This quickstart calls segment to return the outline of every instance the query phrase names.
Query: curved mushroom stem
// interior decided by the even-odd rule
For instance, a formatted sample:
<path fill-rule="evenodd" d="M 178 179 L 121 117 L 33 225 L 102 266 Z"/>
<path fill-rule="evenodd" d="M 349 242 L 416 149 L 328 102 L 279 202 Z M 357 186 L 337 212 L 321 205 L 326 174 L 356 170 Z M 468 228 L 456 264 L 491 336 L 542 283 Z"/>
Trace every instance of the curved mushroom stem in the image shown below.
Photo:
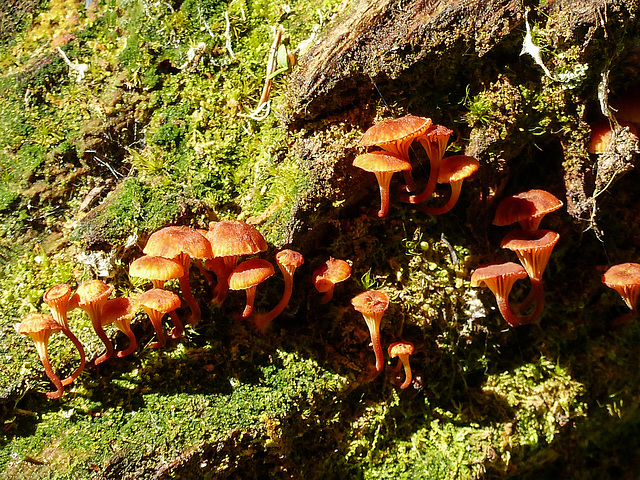
<path fill-rule="evenodd" d="M 191 314 L 187 322 L 191 325 L 195 325 L 200 322 L 201 316 L 201 311 L 199 306 L 196 300 L 192 295 L 190 286 L 188 273 L 179 278 L 179 283 L 181 288 L 182 294 L 185 301 L 191 310 Z M 185 269 L 185 272 L 188 272 L 188 269 Z"/>
<path fill-rule="evenodd" d="M 533 294 L 533 298 L 536 303 L 533 311 L 526 315 L 516 315 L 510 308 L 508 297 L 496 297 L 499 310 L 505 320 L 512 327 L 533 323 L 539 320 L 544 308 L 545 303 L 544 298 L 544 293 L 541 281 L 532 280 L 532 289 L 529 295 Z"/>
<path fill-rule="evenodd" d="M 220 275 L 218 275 L 218 271 L 214 271 L 218 277 L 218 282 L 215 289 L 216 294 L 213 303 L 218 306 L 222 305 L 225 299 L 229 289 L 228 277 L 235 268 L 237 264 L 237 256 L 228 256 L 223 258 L 224 264 L 224 268 L 220 268 Z"/>
<path fill-rule="evenodd" d="M 329 288 L 320 299 L 320 303 L 323 304 L 328 303 L 333 297 L 334 290 L 336 286 L 332 284 Z"/>
<path fill-rule="evenodd" d="M 286 307 L 292 295 L 293 283 L 292 278 L 285 277 L 285 283 L 283 295 L 278 304 L 270 311 L 264 314 L 256 315 L 253 320 L 254 324 L 259 331 L 264 332 L 273 319 L 274 319 L 282 313 Z"/>
<path fill-rule="evenodd" d="M 109 359 L 113 355 L 114 349 L 113 345 L 103 328 L 100 321 L 94 322 L 92 317 L 93 326 L 97 336 L 98 336 L 105 346 L 106 350 L 104 354 L 100 356 L 94 361 L 94 365 L 98 365 Z"/>
<path fill-rule="evenodd" d="M 379 187 L 381 202 L 380 210 L 378 212 L 378 217 L 382 218 L 386 216 L 388 212 L 389 208 L 389 187 L 393 172 L 374 172 L 379 184 Z"/>
<path fill-rule="evenodd" d="M 56 390 L 51 392 L 46 393 L 46 397 L 50 399 L 60 398 L 64 392 L 64 387 L 61 380 L 55 373 L 49 361 L 48 356 L 48 349 L 46 344 L 43 344 L 41 348 L 38 348 L 38 352 L 42 363 L 44 367 L 47 377 L 53 382 L 56 387 Z"/>
<path fill-rule="evenodd" d="M 411 384 L 412 378 L 412 373 L 411 369 L 408 355 L 399 355 L 399 363 L 403 364 L 405 375 L 405 379 L 403 383 L 398 387 L 401 389 L 405 389 Z"/>
<path fill-rule="evenodd" d="M 253 308 L 257 286 L 253 286 L 246 289 L 246 304 L 242 314 L 242 318 L 245 319 L 250 316 L 253 311 Z"/>
<path fill-rule="evenodd" d="M 384 357 L 383 350 L 381 345 L 380 336 L 380 324 L 381 316 L 379 319 L 372 316 L 367 316 L 363 315 L 370 332 L 371 340 L 376 360 L 375 365 L 375 369 L 378 374 L 381 373 L 384 367 Z"/>
<path fill-rule="evenodd" d="M 416 190 L 417 186 L 415 181 L 412 175 L 412 171 L 410 170 L 405 170 L 407 171 L 403 171 L 403 176 L 406 184 L 403 189 L 407 192 L 412 192 Z"/>
<path fill-rule="evenodd" d="M 129 337 L 130 345 L 126 349 L 120 350 L 116 352 L 116 357 L 121 358 L 126 356 L 132 353 L 136 350 L 137 346 L 137 340 L 133 331 L 129 328 L 121 328 L 117 325 L 120 330 L 127 335 L 128 339 Z"/>
<path fill-rule="evenodd" d="M 158 348 L 163 347 L 166 343 L 166 338 L 163 331 L 162 320 L 163 314 L 156 310 L 143 306 L 143 308 L 147 314 L 157 335 L 157 341 L 150 344 L 150 348 Z"/>
<path fill-rule="evenodd" d="M 423 202 L 432 196 L 435 191 L 440 168 L 441 161 L 437 162 L 431 161 L 430 164 L 430 172 L 428 182 L 423 192 L 419 194 L 411 195 L 400 195 L 398 199 L 402 202 L 414 204 L 422 203 Z M 425 145 L 425 149 L 427 148 Z"/>
<path fill-rule="evenodd" d="M 519 304 L 513 307 L 520 313 L 525 312 L 535 301 L 535 307 L 533 311 L 527 315 L 519 315 L 521 325 L 524 324 L 532 323 L 538 320 L 542 313 L 545 305 L 544 290 L 542 280 L 540 279 L 531 278 L 531 288 L 526 298 Z"/>
<path fill-rule="evenodd" d="M 77 349 L 79 353 L 80 357 L 80 364 L 72 375 L 62 380 L 62 385 L 66 386 L 74 382 L 82 372 L 86 364 L 86 356 L 85 351 L 82 344 L 76 336 L 67 328 L 63 328 L 62 331 L 72 342 Z"/>
<path fill-rule="evenodd" d="M 171 310 L 168 314 L 172 322 L 173 327 L 172 331 L 170 335 L 173 339 L 180 337 L 184 331 L 183 326 L 175 310 Z"/>
<path fill-rule="evenodd" d="M 458 200 L 461 192 L 462 181 L 457 182 L 453 182 L 450 184 L 451 188 L 451 194 L 448 200 L 445 204 L 440 207 L 430 207 L 422 205 L 417 205 L 415 208 L 427 214 L 432 215 L 440 215 L 448 212 L 454 207 Z"/>

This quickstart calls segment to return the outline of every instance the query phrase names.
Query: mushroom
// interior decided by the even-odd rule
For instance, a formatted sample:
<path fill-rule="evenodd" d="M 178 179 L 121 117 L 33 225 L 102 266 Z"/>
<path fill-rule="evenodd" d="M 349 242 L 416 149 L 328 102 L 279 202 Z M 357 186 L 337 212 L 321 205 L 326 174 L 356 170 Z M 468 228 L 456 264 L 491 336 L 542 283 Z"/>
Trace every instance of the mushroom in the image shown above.
<path fill-rule="evenodd" d="M 374 173 L 378 181 L 381 201 L 381 206 L 377 217 L 383 217 L 387 215 L 389 207 L 389 188 L 391 179 L 394 173 L 400 171 L 406 171 L 411 169 L 411 164 L 406 160 L 391 154 L 380 152 L 361 154 L 355 158 L 353 165 L 366 171 Z"/>
<path fill-rule="evenodd" d="M 563 206 L 563 202 L 552 194 L 546 191 L 538 189 L 533 189 L 503 198 L 497 207 L 493 221 L 493 225 L 503 226 L 518 222 L 524 230 L 537 230 L 542 219 L 546 214 L 556 210 Z"/>
<path fill-rule="evenodd" d="M 34 341 L 38 354 L 43 365 L 47 376 L 56 385 L 56 390 L 45 394 L 47 398 L 60 398 L 64 392 L 64 387 L 60 379 L 53 370 L 48 358 L 48 344 L 51 333 L 62 330 L 61 326 L 52 316 L 39 313 L 29 313 L 24 317 L 23 321 L 14 325 L 16 333 L 29 335 Z"/>
<path fill-rule="evenodd" d="M 370 290 L 359 294 L 352 298 L 351 302 L 355 310 L 362 314 L 369 330 L 376 360 L 375 367 L 376 372 L 379 373 L 384 369 L 384 360 L 380 337 L 380 324 L 383 316 L 389 305 L 389 297 L 384 291 L 378 290 Z"/>
<path fill-rule="evenodd" d="M 527 309 L 532 302 L 536 301 L 536 308 L 527 318 L 528 322 L 536 321 L 542 313 L 545 303 L 542 277 L 554 247 L 560 237 L 558 233 L 548 230 L 514 230 L 506 235 L 501 242 L 501 248 L 509 249 L 515 252 L 526 271 L 531 281 L 531 289 L 527 297 L 518 307 L 523 311 Z M 520 323 L 527 323 L 523 318 Z"/>
<path fill-rule="evenodd" d="M 116 357 L 120 358 L 131 354 L 137 348 L 137 340 L 130 326 L 131 321 L 134 316 L 140 307 L 139 299 L 127 297 L 119 297 L 113 299 L 107 300 L 103 308 L 102 317 L 102 321 L 103 325 L 114 323 L 119 330 L 129 338 L 130 344 L 128 348 L 116 352 Z"/>
<path fill-rule="evenodd" d="M 273 309 L 266 313 L 254 316 L 253 321 L 258 330 L 265 331 L 271 321 L 281 314 L 288 304 L 292 294 L 293 288 L 293 277 L 295 272 L 304 262 L 304 258 L 299 252 L 289 249 L 285 249 L 276 254 L 275 259 L 276 263 L 282 274 L 284 279 L 284 290 L 280 301 Z"/>
<path fill-rule="evenodd" d="M 608 120 L 602 119 L 590 124 L 590 138 L 587 147 L 587 151 L 591 154 L 601 154 L 605 152 L 614 138 L 616 133 L 616 128 Z M 626 121 L 620 121 L 619 125 L 622 127 L 627 127 L 632 134 L 636 136 L 638 135 L 636 127 L 632 124 Z"/>
<path fill-rule="evenodd" d="M 397 118 L 387 119 L 370 127 L 363 135 L 359 143 L 360 146 L 369 147 L 378 147 L 409 162 L 409 149 L 413 141 L 425 133 L 431 127 L 432 123 L 431 119 L 412 115 L 405 115 L 407 116 Z M 407 191 L 412 191 L 416 189 L 415 183 L 411 175 L 410 169 L 403 169 L 404 176 L 407 187 Z"/>
<path fill-rule="evenodd" d="M 72 342 L 78 351 L 80 356 L 80 363 L 76 370 L 68 377 L 62 380 L 62 384 L 66 386 L 72 383 L 80 375 L 84 368 L 86 363 L 86 356 L 84 348 L 82 344 L 69 328 L 67 315 L 69 308 L 69 300 L 71 296 L 71 287 L 67 284 L 59 284 L 51 287 L 47 290 L 43 296 L 43 300 L 48 306 L 54 319 L 62 327 L 62 331 Z"/>
<path fill-rule="evenodd" d="M 611 266 L 602 276 L 602 283 L 618 292 L 631 311 L 613 320 L 611 325 L 617 325 L 631 322 L 638 314 L 637 301 L 640 294 L 640 264 L 630 262 Z"/>
<path fill-rule="evenodd" d="M 492 292 L 496 298 L 499 309 L 503 317 L 512 328 L 520 325 L 520 319 L 511 310 L 509 304 L 509 295 L 514 283 L 519 279 L 527 278 L 527 273 L 523 266 L 512 262 L 498 264 L 498 263 L 489 264 L 479 267 L 474 271 L 471 277 L 471 286 L 476 287 L 480 286 L 484 283 Z"/>
<path fill-rule="evenodd" d="M 246 318 L 252 314 L 257 286 L 258 285 L 274 274 L 274 269 L 272 264 L 266 260 L 260 259 L 250 259 L 242 262 L 233 270 L 228 279 L 229 288 L 232 290 L 245 290 L 246 294 L 246 305 L 242 314 L 242 318 Z"/>
<path fill-rule="evenodd" d="M 106 352 L 97 358 L 94 363 L 96 366 L 110 358 L 113 353 L 113 345 L 103 328 L 101 318 L 103 306 L 115 287 L 97 279 L 84 282 L 78 286 L 76 292 L 70 300 L 71 304 L 75 307 L 80 308 L 86 312 L 90 319 L 93 327 L 97 335 L 105 346 Z"/>
<path fill-rule="evenodd" d="M 171 279 L 184 277 L 184 269 L 181 263 L 175 260 L 159 256 L 145 255 L 136 259 L 130 264 L 129 271 L 129 275 L 133 277 L 143 278 L 152 282 L 154 288 L 164 288 L 164 283 Z"/>
<path fill-rule="evenodd" d="M 267 244 L 261 233 L 254 227 L 244 222 L 236 220 L 225 220 L 217 222 L 211 222 L 206 236 L 210 243 L 214 259 L 222 257 L 224 264 L 224 269 L 219 263 L 207 262 L 208 268 L 212 268 L 218 278 L 216 289 L 216 295 L 213 302 L 218 305 L 222 304 L 229 288 L 228 277 L 237 265 L 238 257 L 242 255 L 253 255 L 267 250 Z"/>
<path fill-rule="evenodd" d="M 319 293 L 324 293 L 320 301 L 322 304 L 327 303 L 332 299 L 334 291 L 335 285 L 350 278 L 351 272 L 351 266 L 346 261 L 331 257 L 321 265 L 313 272 L 312 279 L 313 285 Z"/>
<path fill-rule="evenodd" d="M 175 293 L 162 289 L 153 288 L 139 295 L 137 299 L 143 309 L 147 314 L 156 332 L 158 340 L 150 345 L 150 348 L 155 348 L 162 347 L 166 344 L 166 340 L 162 324 L 162 319 L 166 313 L 169 315 L 172 321 L 174 327 L 174 331 L 172 335 L 174 338 L 178 337 L 177 331 L 181 330 L 181 323 L 175 311 L 180 306 L 181 302 L 179 297 Z"/>
<path fill-rule="evenodd" d="M 410 342 L 403 340 L 391 344 L 388 348 L 388 353 L 390 358 L 399 357 L 398 365 L 394 371 L 398 371 L 401 364 L 404 367 L 405 379 L 403 383 L 398 387 L 401 389 L 405 389 L 411 384 L 412 378 L 412 374 L 409 361 L 409 357 L 414 351 L 414 345 Z"/>
<path fill-rule="evenodd" d="M 148 255 L 158 256 L 177 260 L 183 266 L 183 274 L 179 279 L 180 286 L 183 296 L 191 311 L 188 323 L 195 326 L 201 319 L 201 310 L 191 291 L 189 280 L 189 270 L 191 259 L 212 258 L 211 245 L 204 236 L 192 228 L 185 226 L 168 226 L 154 232 L 149 238 L 142 252 Z"/>
<path fill-rule="evenodd" d="M 425 213 L 432 215 L 438 215 L 446 213 L 454 207 L 460 195 L 463 181 L 477 171 L 479 167 L 479 163 L 474 157 L 461 155 L 444 158 L 440 167 L 438 175 L 438 183 L 449 183 L 451 188 L 451 193 L 447 202 L 443 205 L 439 207 L 429 207 L 421 205 L 415 207 Z"/>
<path fill-rule="evenodd" d="M 417 139 L 421 144 L 425 150 L 430 162 L 430 172 L 427 185 L 422 193 L 414 195 L 404 195 L 400 196 L 400 201 L 411 203 L 420 203 L 428 199 L 434 193 L 438 180 L 440 167 L 445 153 L 448 140 L 453 131 L 446 127 L 441 125 L 432 125 L 429 129 Z"/>

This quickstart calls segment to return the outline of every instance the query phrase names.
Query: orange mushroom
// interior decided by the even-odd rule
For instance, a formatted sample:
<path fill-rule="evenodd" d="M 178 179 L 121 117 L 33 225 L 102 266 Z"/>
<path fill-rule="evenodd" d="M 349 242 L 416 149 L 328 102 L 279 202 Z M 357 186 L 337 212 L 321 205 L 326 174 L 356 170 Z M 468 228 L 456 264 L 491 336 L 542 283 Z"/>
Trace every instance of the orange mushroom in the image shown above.
<path fill-rule="evenodd" d="M 78 351 L 80 356 L 80 363 L 76 370 L 68 377 L 62 380 L 62 384 L 66 386 L 72 383 L 80 375 L 84 368 L 86 363 L 86 356 L 84 348 L 82 344 L 69 328 L 67 315 L 69 308 L 69 300 L 71 296 L 71 287 L 67 284 L 59 284 L 49 288 L 43 296 L 43 300 L 48 306 L 54 319 L 62 327 L 62 331 L 72 342 Z"/>
<path fill-rule="evenodd" d="M 384 358 L 380 338 L 380 326 L 382 318 L 389 305 L 389 297 L 384 291 L 378 290 L 369 290 L 357 295 L 352 298 L 351 302 L 355 310 L 362 314 L 369 330 L 376 360 L 375 367 L 376 372 L 379 373 L 384 369 Z"/>
<path fill-rule="evenodd" d="M 293 289 L 293 277 L 295 272 L 304 262 L 304 258 L 299 252 L 289 249 L 285 249 L 276 254 L 275 260 L 283 276 L 284 282 L 284 290 L 281 299 L 275 307 L 267 313 L 254 316 L 253 322 L 259 331 L 265 331 L 271 321 L 281 314 L 289 303 Z"/>
<path fill-rule="evenodd" d="M 134 316 L 140 307 L 140 304 L 137 298 L 122 297 L 107 300 L 103 308 L 102 317 L 103 326 L 114 323 L 118 329 L 128 337 L 130 344 L 128 348 L 114 352 L 119 359 L 130 354 L 137 348 L 137 340 L 130 326 L 131 321 Z"/>
<path fill-rule="evenodd" d="M 189 271 L 191 259 L 212 258 L 211 246 L 207 239 L 197 231 L 187 226 L 168 226 L 154 232 L 149 238 L 142 252 L 148 255 L 158 256 L 178 261 L 183 266 L 183 274 L 179 279 L 182 294 L 191 311 L 188 323 L 195 325 L 200 321 L 201 315 L 200 307 L 192 294 L 189 279 Z"/>
<path fill-rule="evenodd" d="M 401 365 L 404 367 L 405 379 L 403 383 L 399 385 L 399 389 L 405 389 L 411 384 L 412 378 L 412 373 L 409 360 L 409 356 L 414 353 L 414 345 L 408 341 L 402 340 L 389 345 L 388 350 L 389 357 L 392 359 L 399 356 L 398 366 L 393 371 L 397 371 Z"/>
<path fill-rule="evenodd" d="M 165 314 L 169 315 L 173 323 L 175 333 L 181 329 L 181 323 L 175 311 L 181 304 L 180 298 L 172 292 L 162 289 L 153 288 L 137 296 L 137 299 L 143 309 L 147 314 L 156 332 L 158 340 L 150 345 L 150 348 L 156 348 L 163 347 L 166 343 L 162 321 Z"/>
<path fill-rule="evenodd" d="M 134 260 L 129 267 L 129 275 L 133 277 L 143 278 L 152 282 L 154 288 L 164 288 L 164 283 L 169 280 L 176 278 L 180 278 L 184 276 L 184 269 L 182 264 L 175 260 L 159 256 L 145 255 Z"/>
<path fill-rule="evenodd" d="M 544 190 L 536 189 L 532 189 L 524 192 L 503 198 L 497 207 L 493 221 L 493 225 L 502 226 L 518 222 L 524 230 L 537 230 L 542 219 L 545 215 L 558 209 L 563 206 L 563 202 L 552 194 Z"/>
<path fill-rule="evenodd" d="M 587 147 L 587 151 L 592 154 L 601 154 L 605 152 L 611 143 L 614 137 L 616 131 L 615 126 L 610 123 L 609 120 L 603 119 L 590 124 L 590 138 Z M 627 127 L 632 134 L 637 136 L 638 134 L 636 127 L 632 124 L 626 121 L 620 121 L 620 126 Z"/>
<path fill-rule="evenodd" d="M 389 187 L 393 174 L 400 171 L 406 171 L 411 169 L 411 164 L 406 160 L 391 154 L 380 152 L 374 152 L 360 155 L 354 159 L 353 165 L 366 171 L 374 173 L 378 181 L 381 201 L 381 205 L 378 214 L 379 218 L 387 215 L 389 207 Z"/>
<path fill-rule="evenodd" d="M 637 302 L 640 295 L 640 264 L 629 262 L 610 267 L 602 276 L 602 281 L 605 285 L 619 293 L 622 298 L 631 311 L 613 320 L 611 325 L 617 325 L 631 322 L 638 314 Z"/>
<path fill-rule="evenodd" d="M 247 318 L 252 314 L 256 291 L 258 285 L 274 274 L 274 269 L 272 264 L 266 260 L 260 259 L 250 259 L 242 262 L 233 270 L 228 279 L 229 289 L 234 290 L 245 290 L 246 294 L 246 305 L 242 314 L 242 318 Z"/>
<path fill-rule="evenodd" d="M 46 394 L 46 398 L 60 398 L 64 392 L 64 387 L 59 377 L 55 374 L 48 358 L 48 344 L 51 333 L 62 330 L 61 326 L 52 316 L 39 313 L 29 313 L 24 317 L 23 321 L 14 325 L 16 332 L 20 334 L 25 334 L 30 336 L 35 344 L 38 354 L 43 365 L 47 376 L 56 386 L 56 390 Z"/>
<path fill-rule="evenodd" d="M 90 319 L 95 332 L 105 346 L 106 352 L 97 358 L 94 363 L 96 366 L 110 358 L 113 353 L 113 346 L 111 341 L 104 330 L 102 324 L 102 310 L 105 303 L 112 292 L 114 287 L 98 279 L 94 279 L 81 283 L 70 301 L 73 306 L 80 308 L 86 312 Z"/>
<path fill-rule="evenodd" d="M 331 257 L 317 268 L 312 275 L 312 281 L 314 286 L 319 293 L 324 293 L 320 301 L 322 303 L 328 303 L 333 297 L 335 285 L 350 278 L 351 272 L 351 266 L 346 261 Z"/>
<path fill-rule="evenodd" d="M 482 266 L 477 268 L 473 273 L 471 277 L 471 286 L 476 287 L 480 286 L 484 284 L 490 289 L 496 298 L 499 310 L 504 318 L 511 327 L 515 327 L 520 325 L 520 320 L 511 310 L 509 304 L 509 295 L 514 283 L 519 279 L 527 278 L 527 273 L 523 266 L 512 262 L 508 262 L 500 264 L 495 263 Z"/>

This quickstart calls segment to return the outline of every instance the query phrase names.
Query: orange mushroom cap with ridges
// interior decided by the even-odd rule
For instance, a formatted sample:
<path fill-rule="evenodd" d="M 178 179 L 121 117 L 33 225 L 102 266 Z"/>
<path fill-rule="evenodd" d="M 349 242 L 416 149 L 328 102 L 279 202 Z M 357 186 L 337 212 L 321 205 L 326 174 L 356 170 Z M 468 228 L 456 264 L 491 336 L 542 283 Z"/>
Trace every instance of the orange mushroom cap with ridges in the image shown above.
<path fill-rule="evenodd" d="M 520 321 L 511 311 L 509 307 L 509 295 L 514 283 L 519 279 L 523 279 L 527 277 L 526 269 L 521 265 L 510 261 L 505 263 L 493 263 L 479 267 L 473 272 L 470 282 L 472 287 L 479 287 L 484 283 L 491 291 L 495 296 L 500 312 L 509 325 L 513 327 L 520 325 Z"/>
<path fill-rule="evenodd" d="M 450 183 L 459 182 L 473 175 L 479 168 L 479 163 L 477 159 L 471 156 L 461 155 L 457 155 L 443 159 L 438 176 L 438 183 Z"/>
<path fill-rule="evenodd" d="M 336 284 L 346 280 L 351 277 L 351 266 L 345 260 L 337 259 L 331 257 L 317 268 L 312 275 L 312 281 L 314 286 L 319 293 L 324 293 L 320 303 L 326 303 L 330 301 L 333 296 L 334 289 Z"/>
<path fill-rule="evenodd" d="M 534 230 L 538 229 L 540 222 L 545 215 L 558 209 L 563 206 L 563 202 L 552 194 L 546 191 L 538 189 L 532 189 L 524 192 L 506 197 L 499 203 L 493 220 L 493 224 L 499 226 L 503 226 L 518 222 L 524 230 Z"/>
<path fill-rule="evenodd" d="M 269 261 L 262 259 L 250 259 L 239 264 L 233 271 L 229 277 L 229 287 L 233 290 L 244 290 L 258 285 L 275 273 L 273 265 Z"/>
<path fill-rule="evenodd" d="M 533 279 L 540 280 L 546 267 L 554 247 L 560 237 L 559 233 L 549 230 L 536 230 L 532 231 L 524 230 L 515 230 L 506 234 L 501 243 L 501 248 L 509 249 L 515 252 L 527 272 L 528 276 Z"/>
<path fill-rule="evenodd" d="M 277 253 L 275 257 L 275 260 L 281 271 L 285 272 L 289 275 L 292 275 L 295 270 L 304 264 L 304 259 L 303 255 L 296 251 L 289 249 L 284 249 Z"/>
<path fill-rule="evenodd" d="M 162 319 L 165 314 L 170 314 L 174 325 L 174 330 L 182 331 L 182 326 L 176 314 L 175 310 L 180 307 L 181 303 L 180 298 L 172 292 L 162 289 L 153 288 L 137 296 L 137 299 L 145 312 L 146 312 L 156 332 L 158 340 L 150 345 L 151 348 L 156 348 L 164 346 L 166 341 L 162 324 Z M 174 333 L 173 338 L 179 336 L 179 334 Z"/>
<path fill-rule="evenodd" d="M 376 360 L 375 367 L 379 374 L 384 368 L 384 358 L 380 338 L 380 324 L 383 316 L 389 305 L 389 297 L 384 291 L 376 290 L 369 290 L 357 295 L 352 298 L 351 302 L 355 310 L 362 314 L 369 330 Z"/>
<path fill-rule="evenodd" d="M 637 309 L 637 301 L 640 294 L 640 264 L 631 262 L 611 266 L 602 276 L 602 282 L 607 286 L 617 291 L 631 310 L 635 312 Z"/>
<path fill-rule="evenodd" d="M 151 234 L 143 250 L 145 254 L 172 259 L 186 255 L 190 258 L 212 258 L 211 246 L 205 237 L 194 229 L 187 226 L 168 226 L 160 229 Z"/>
<path fill-rule="evenodd" d="M 55 320 L 64 328 L 68 328 L 67 315 L 68 306 L 71 295 L 71 288 L 68 284 L 64 283 L 62 284 L 54 285 L 47 290 L 43 296 L 43 300 L 49 307 Z"/>
<path fill-rule="evenodd" d="M 152 281 L 155 288 L 162 288 L 165 281 L 172 279 L 179 278 L 184 275 L 184 268 L 180 263 L 172 259 L 159 256 L 145 255 L 136 259 L 130 264 L 129 271 L 129 275 L 133 277 L 137 277 Z"/>
<path fill-rule="evenodd" d="M 418 139 L 425 150 L 430 161 L 439 164 L 444 156 L 449 138 L 454 131 L 443 125 L 433 124 Z"/>
<path fill-rule="evenodd" d="M 217 222 L 211 222 L 206 236 L 211 245 L 213 257 L 227 257 L 245 255 L 251 255 L 267 250 L 267 244 L 261 233 L 254 227 L 244 222 L 237 220 L 225 220 Z"/>
<path fill-rule="evenodd" d="M 120 358 L 130 354 L 137 348 L 137 340 L 130 326 L 131 321 L 140 307 L 140 303 L 137 298 L 125 297 L 118 297 L 113 299 L 107 300 L 103 308 L 102 319 L 103 325 L 114 323 L 118 329 L 128 337 L 130 343 L 128 348 L 116 352 L 116 356 Z"/>
<path fill-rule="evenodd" d="M 413 140 L 420 136 L 430 128 L 432 124 L 431 118 L 422 117 L 411 115 L 407 115 L 403 117 L 388 119 L 373 125 L 364 133 L 359 143 L 360 146 L 375 146 L 400 156 L 408 160 L 408 150 Z"/>

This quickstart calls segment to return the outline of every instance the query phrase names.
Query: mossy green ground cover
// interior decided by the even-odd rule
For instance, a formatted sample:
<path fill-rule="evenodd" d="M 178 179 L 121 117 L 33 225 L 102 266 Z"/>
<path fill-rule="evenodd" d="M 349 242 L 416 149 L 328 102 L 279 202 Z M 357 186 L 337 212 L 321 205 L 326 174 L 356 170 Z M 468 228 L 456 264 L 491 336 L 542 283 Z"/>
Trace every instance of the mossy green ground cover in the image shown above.
<path fill-rule="evenodd" d="M 120 296 L 141 291 L 147 285 L 128 277 L 126 265 L 140 250 L 140 242 L 154 229 L 172 223 L 206 227 L 208 221 L 225 218 L 253 219 L 273 246 L 284 242 L 297 200 L 319 185 L 313 172 L 303 174 L 289 135 L 279 124 L 287 73 L 275 77 L 270 116 L 260 122 L 243 116 L 255 109 L 264 79 L 265 63 L 276 25 L 284 25 L 286 43 L 292 51 L 328 22 L 340 2 L 203 1 L 164 2 L 109 0 L 85 7 L 76 0 L 54 0 L 20 19 L 15 35 L 1 39 L 0 182 L 0 358 L 3 431 L 0 454 L 2 478 L 472 478 L 510 475 L 535 478 L 570 474 L 582 478 L 618 478 L 631 470 L 627 457 L 636 454 L 638 420 L 638 324 L 609 332 L 601 319 L 619 313 L 620 301 L 615 293 L 599 290 L 579 272 L 599 273 L 581 252 L 602 250 L 595 238 L 580 236 L 562 214 L 549 221 L 564 234 L 547 272 L 548 309 L 541 324 L 507 330 L 487 294 L 469 288 L 470 269 L 487 259 L 512 258 L 497 249 L 499 231 L 491 233 L 490 256 L 464 222 L 464 208 L 472 199 L 446 216 L 431 219 L 395 206 L 384 221 L 351 208 L 341 212 L 342 196 L 333 202 L 326 245 L 316 245 L 299 274 L 292 308 L 263 336 L 234 318 L 245 299 L 233 294 L 222 309 L 207 306 L 208 286 L 194 268 L 193 285 L 204 311 L 202 323 L 162 350 L 146 349 L 154 334 L 142 314 L 132 324 L 142 345 L 132 356 L 86 370 L 60 401 L 47 401 L 42 394 L 51 388 L 29 340 L 16 334 L 12 326 L 31 310 L 45 311 L 40 298 L 49 286 L 62 282 L 76 283 L 106 272 Z M 368 287 L 387 290 L 392 304 L 381 326 L 385 344 L 404 337 L 416 344 L 413 387 L 401 392 L 392 385 L 390 369 L 372 382 L 368 374 L 373 358 L 363 320 L 348 306 L 350 297 Z M 353 279 L 337 290 L 333 303 L 321 306 L 309 283 L 312 270 L 329 255 L 353 260 Z M 500 123 L 494 104 L 509 105 L 488 91 L 469 100 L 469 115 L 455 121 Z M 91 359 L 103 349 L 85 315 L 74 311 L 69 320 Z M 66 375 L 77 365 L 77 352 L 58 334 L 50 345 L 55 369 Z M 261 310 L 274 304 L 283 286 L 276 280 L 265 286 L 257 304 Z M 89 66 L 81 80 L 54 47 L 59 45 L 72 64 Z M 345 125 L 345 144 L 353 145 L 359 132 Z M 110 327 L 118 346 L 128 341 Z"/>

